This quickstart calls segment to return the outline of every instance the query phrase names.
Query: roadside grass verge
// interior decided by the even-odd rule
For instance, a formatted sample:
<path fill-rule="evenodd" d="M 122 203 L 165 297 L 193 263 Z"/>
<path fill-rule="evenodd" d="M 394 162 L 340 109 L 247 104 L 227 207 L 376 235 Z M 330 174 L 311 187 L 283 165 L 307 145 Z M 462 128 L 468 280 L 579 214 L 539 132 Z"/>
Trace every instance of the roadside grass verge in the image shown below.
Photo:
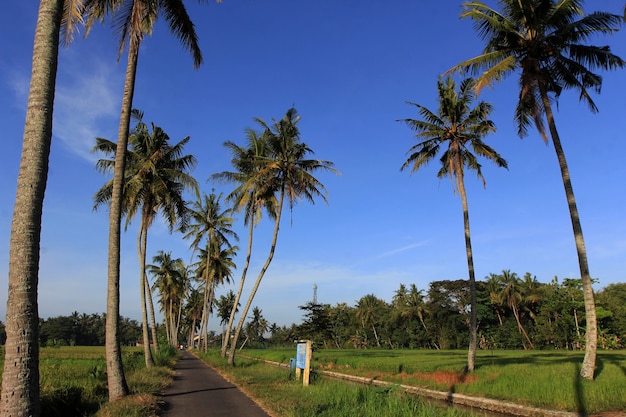
<path fill-rule="evenodd" d="M 467 351 L 397 350 L 320 350 L 313 353 L 312 369 L 325 370 L 408 385 L 514 402 L 520 404 L 549 409 L 577 412 L 584 414 L 626 409 L 626 351 L 598 351 L 596 378 L 593 382 L 581 380 L 578 375 L 584 352 L 560 351 L 478 351 L 475 372 L 468 374 L 464 373 Z M 242 354 L 254 357 L 289 364 L 289 358 L 295 356 L 295 348 L 276 350 L 243 350 Z"/>
<path fill-rule="evenodd" d="M 40 381 L 41 417 L 91 416 L 104 417 L 122 416 L 127 417 L 155 417 L 158 411 L 158 393 L 171 382 L 171 370 L 178 353 L 176 349 L 163 346 L 155 357 L 158 365 L 146 370 L 142 348 L 123 348 L 123 360 L 125 372 L 131 395 L 119 401 L 108 403 L 106 364 L 104 347 L 80 347 L 46 347 L 40 349 Z M 0 362 L 0 373 L 2 367 Z"/>
<path fill-rule="evenodd" d="M 301 381 L 297 381 L 290 377 L 289 369 L 270 366 L 258 361 L 238 357 L 235 367 L 230 367 L 219 355 L 219 351 L 209 351 L 208 353 L 196 352 L 199 356 L 258 402 L 272 415 L 276 417 L 402 417 L 410 416 L 415 417 L 437 416 L 450 417 L 469 417 L 471 414 L 452 408 L 433 405 L 416 396 L 407 394 L 394 387 L 378 387 L 358 385 L 317 376 L 308 387 L 303 387 Z"/>

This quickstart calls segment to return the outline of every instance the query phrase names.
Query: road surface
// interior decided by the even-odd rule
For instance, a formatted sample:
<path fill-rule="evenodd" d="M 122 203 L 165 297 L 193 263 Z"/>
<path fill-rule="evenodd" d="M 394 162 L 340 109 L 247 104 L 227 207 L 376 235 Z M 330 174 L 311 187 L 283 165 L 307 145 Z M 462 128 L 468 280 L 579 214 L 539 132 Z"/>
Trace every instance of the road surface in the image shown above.
<path fill-rule="evenodd" d="M 162 394 L 165 403 L 161 417 L 271 417 L 235 385 L 229 382 L 199 359 L 187 351 L 181 351 L 181 359 L 176 363 L 173 384 Z"/>

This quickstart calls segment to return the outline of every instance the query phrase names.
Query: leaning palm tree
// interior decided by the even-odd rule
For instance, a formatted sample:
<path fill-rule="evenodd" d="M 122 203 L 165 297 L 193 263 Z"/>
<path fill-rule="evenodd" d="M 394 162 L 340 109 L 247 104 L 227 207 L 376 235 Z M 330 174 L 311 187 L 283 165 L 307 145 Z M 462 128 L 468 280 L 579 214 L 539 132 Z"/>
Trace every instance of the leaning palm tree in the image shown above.
<path fill-rule="evenodd" d="M 417 144 L 408 151 L 409 157 L 400 170 L 411 168 L 411 174 L 426 165 L 438 154 L 442 147 L 447 147 L 440 158 L 441 168 L 436 175 L 440 178 L 447 176 L 455 182 L 455 189 L 459 192 L 462 203 L 467 261 L 469 274 L 471 307 L 470 330 L 470 341 L 468 353 L 467 370 L 471 372 L 474 368 L 477 342 L 476 289 L 468 207 L 464 177 L 465 167 L 474 170 L 485 186 L 485 182 L 477 156 L 487 158 L 500 167 L 507 167 L 507 163 L 497 152 L 481 140 L 496 129 L 493 123 L 488 117 L 493 107 L 485 102 L 479 102 L 474 109 L 470 107 L 475 98 L 474 89 L 474 80 L 469 78 L 462 81 L 457 92 L 455 82 L 449 77 L 438 81 L 439 109 L 436 114 L 420 104 L 408 103 L 416 107 L 422 120 L 402 119 L 412 130 L 416 131 Z"/>
<path fill-rule="evenodd" d="M 522 341 L 524 349 L 533 349 L 533 344 L 521 322 L 520 314 L 520 310 L 524 301 L 524 295 L 521 287 L 522 282 L 516 273 L 512 272 L 509 270 L 503 270 L 501 274 L 498 277 L 500 284 L 500 290 L 498 297 L 502 306 L 507 306 L 512 312 L 516 320 L 519 332 L 525 338 Z"/>
<path fill-rule="evenodd" d="M 120 245 L 121 221 L 123 208 L 122 204 L 125 170 L 125 160 L 124 155 L 128 142 L 132 106 L 140 45 L 145 35 L 151 33 L 158 16 L 164 17 L 169 24 L 171 32 L 178 38 L 183 47 L 192 54 L 195 68 L 199 67 L 202 62 L 202 57 L 193 23 L 187 13 L 182 0 L 162 0 L 158 1 L 140 0 L 85 0 L 87 34 L 95 21 L 104 22 L 107 16 L 112 16 L 116 32 L 120 35 L 118 60 L 128 43 L 128 55 L 118 134 L 116 167 L 113 178 L 113 187 L 111 199 L 108 251 L 107 314 L 106 333 L 106 350 L 109 397 L 113 401 L 128 394 L 128 389 L 120 378 L 114 378 L 122 370 L 122 362 L 120 342 L 119 315 Z"/>
<path fill-rule="evenodd" d="M 573 89 L 579 93 L 579 99 L 587 103 L 594 113 L 598 110 L 590 95 L 591 91 L 599 92 L 602 84 L 602 77 L 592 71 L 598 69 L 611 70 L 623 67 L 626 61 L 611 53 L 609 46 L 595 46 L 586 44 L 587 40 L 595 39 L 598 34 L 609 34 L 615 32 L 622 23 L 622 16 L 603 12 L 585 14 L 582 8 L 583 0 L 499 0 L 500 10 L 492 8 L 479 1 L 464 2 L 465 11 L 460 16 L 474 20 L 476 31 L 487 42 L 483 54 L 458 64 L 452 70 L 470 71 L 480 75 L 477 79 L 477 90 L 500 80 L 510 73 L 520 70 L 520 92 L 515 114 L 519 137 L 526 136 L 528 127 L 533 123 L 546 143 L 548 139 L 544 124 L 546 120 L 557 156 L 569 209 L 583 285 L 587 324 L 585 357 L 580 372 L 582 378 L 592 380 L 594 375 L 597 345 L 597 322 L 592 285 L 581 224 L 565 155 L 557 129 L 552 106 L 564 89 Z"/>
<path fill-rule="evenodd" d="M 238 145 L 229 141 L 225 142 L 224 146 L 228 148 L 232 155 L 231 162 L 236 171 L 232 172 L 226 171 L 212 175 L 213 179 L 237 183 L 237 187 L 227 196 L 227 200 L 233 203 L 235 211 L 244 211 L 244 225 L 248 225 L 248 237 L 247 252 L 235 299 L 232 305 L 224 337 L 222 343 L 221 356 L 225 357 L 236 314 L 238 310 L 252 254 L 254 229 L 260 220 L 264 208 L 270 218 L 275 219 L 277 202 L 272 189 L 266 189 L 260 192 L 264 185 L 258 175 L 261 165 L 257 162 L 262 158 L 268 157 L 267 134 L 260 134 L 252 129 L 247 129 L 246 133 L 247 139 L 247 147 Z"/>
<path fill-rule="evenodd" d="M 184 146 L 190 138 L 185 138 L 173 146 L 169 144 L 169 136 L 159 127 L 152 124 L 152 133 L 143 121 L 141 112 L 134 110 L 132 115 L 138 120 L 129 139 L 132 149 L 125 152 L 127 162 L 122 199 L 127 228 L 134 216 L 140 213 L 140 224 L 137 243 L 140 269 L 140 293 L 141 297 L 143 337 L 146 366 L 150 367 L 154 364 L 150 348 L 146 302 L 146 298 L 150 296 L 149 288 L 146 284 L 147 278 L 145 271 L 146 263 L 147 232 L 160 211 L 172 231 L 177 224 L 185 225 L 187 221 L 187 208 L 182 194 L 185 190 L 190 189 L 198 193 L 197 181 L 187 172 L 196 164 L 195 156 L 182 154 Z M 114 142 L 98 137 L 94 150 L 113 156 L 113 159 L 102 159 L 97 162 L 97 168 L 104 172 L 113 171 L 117 164 L 117 154 L 118 148 Z M 112 203 L 115 178 L 105 184 L 94 196 L 94 209 L 105 203 Z"/>
<path fill-rule="evenodd" d="M 336 173 L 332 162 L 324 160 L 304 159 L 313 151 L 305 144 L 300 141 L 300 134 L 297 125 L 300 118 L 295 108 L 290 108 L 282 119 L 274 122 L 271 127 L 261 119 L 255 119 L 264 130 L 267 142 L 268 151 L 266 156 L 255 158 L 255 163 L 259 167 L 254 178 L 250 180 L 257 190 L 256 198 L 278 195 L 278 202 L 272 239 L 268 256 L 258 275 L 241 315 L 230 346 L 228 361 L 229 365 L 234 365 L 234 358 L 237 341 L 254 298 L 264 275 L 272 261 L 276 247 L 283 205 L 286 198 L 291 211 L 295 203 L 304 199 L 314 204 L 314 197 L 320 197 L 325 203 L 327 193 L 325 188 L 321 182 L 310 173 L 317 171 L 328 171 Z"/>
<path fill-rule="evenodd" d="M 5 357 L 2 378 L 2 391 L 0 403 L 0 415 L 23 416 L 38 416 L 40 412 L 39 388 L 39 318 L 37 297 L 42 211 L 47 178 L 52 132 L 52 120 L 59 45 L 60 40 L 69 43 L 81 19 L 81 2 L 69 0 L 40 0 L 33 50 L 31 80 L 23 138 L 23 144 L 11 230 L 9 262 Z"/>

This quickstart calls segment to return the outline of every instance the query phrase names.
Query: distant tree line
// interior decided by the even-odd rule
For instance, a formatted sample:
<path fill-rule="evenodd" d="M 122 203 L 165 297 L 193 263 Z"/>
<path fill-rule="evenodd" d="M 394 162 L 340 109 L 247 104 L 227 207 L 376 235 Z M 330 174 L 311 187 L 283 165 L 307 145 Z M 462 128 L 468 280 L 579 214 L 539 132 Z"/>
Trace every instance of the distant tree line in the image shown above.
<path fill-rule="evenodd" d="M 106 314 L 81 314 L 74 311 L 71 315 L 54 317 L 39 320 L 39 340 L 41 346 L 105 346 L 105 332 Z M 141 324 L 134 320 L 128 318 L 120 317 L 121 341 L 123 345 L 134 346 L 141 337 Z M 5 326 L 0 321 L 0 344 L 4 344 L 6 339 Z"/>
<path fill-rule="evenodd" d="M 260 311 L 250 318 L 250 334 L 246 335 L 248 347 L 291 345 L 295 339 L 312 339 L 318 348 L 465 349 L 468 343 L 470 318 L 468 280 L 432 281 L 425 292 L 414 286 L 401 284 L 389 303 L 374 294 L 363 295 L 353 306 L 343 302 L 334 305 L 311 302 L 299 307 L 304 313 L 303 322 L 282 327 L 267 324 Z M 555 277 L 549 284 L 541 283 L 528 272 L 522 277 L 507 270 L 499 274 L 491 274 L 483 281 L 477 281 L 478 339 L 479 349 L 557 349 L 580 350 L 585 348 L 585 318 L 582 285 L 579 279 L 564 279 L 560 281 Z M 599 332 L 598 349 L 621 349 L 626 347 L 626 283 L 611 284 L 596 293 Z"/>

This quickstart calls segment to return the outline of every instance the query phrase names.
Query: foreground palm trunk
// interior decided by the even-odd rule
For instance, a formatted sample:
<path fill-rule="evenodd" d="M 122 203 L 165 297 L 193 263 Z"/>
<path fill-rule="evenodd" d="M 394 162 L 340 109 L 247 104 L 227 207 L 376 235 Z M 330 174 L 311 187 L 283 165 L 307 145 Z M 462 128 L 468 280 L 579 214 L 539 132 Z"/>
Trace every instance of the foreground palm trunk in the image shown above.
<path fill-rule="evenodd" d="M 149 288 L 146 284 L 147 280 L 145 271 L 146 259 L 145 253 L 147 244 L 147 228 L 145 227 L 145 223 L 142 219 L 138 240 L 138 249 L 140 268 L 140 293 L 142 317 L 142 337 L 144 348 L 145 364 L 147 368 L 154 366 L 154 361 L 151 350 L 148 323 L 147 300 Z"/>
<path fill-rule="evenodd" d="M 463 176 L 459 174 L 458 187 L 462 202 L 464 223 L 464 231 L 466 247 L 466 252 L 468 268 L 470 293 L 470 337 L 466 370 L 469 372 L 474 372 L 475 364 L 477 345 L 477 337 L 478 327 L 477 323 L 476 288 L 476 284 L 471 241 L 469 215 L 467 199 Z"/>
<path fill-rule="evenodd" d="M 47 178 L 52 131 L 53 105 L 58 58 L 59 36 L 64 0 L 41 0 L 39 9 L 33 49 L 31 82 L 24 131 L 22 151 L 10 240 L 9 282 L 6 321 L 6 341 L 0 412 L 1 416 L 22 417 L 40 415 L 40 408 L 38 327 L 39 323 L 37 294 L 42 210 Z"/>
<path fill-rule="evenodd" d="M 130 41 L 126 73 L 116 151 L 110 210 L 108 252 L 107 318 L 106 327 L 106 349 L 107 375 L 109 398 L 111 402 L 129 394 L 129 390 L 126 382 L 122 363 L 119 321 L 119 312 L 120 296 L 119 292 L 120 274 L 120 252 L 121 230 L 122 198 L 125 168 L 125 157 L 128 139 L 132 102 L 133 98 L 139 46 L 138 41 Z"/>
<path fill-rule="evenodd" d="M 551 135 L 558 160 L 568 205 L 576 246 L 582 283 L 586 317 L 585 348 L 585 354 L 579 376 L 590 381 L 594 379 L 597 350 L 597 321 L 595 303 L 591 278 L 589 271 L 588 263 L 582 229 L 568 167 L 555 122 L 549 99 L 544 90 L 542 90 L 542 99 Z"/>

